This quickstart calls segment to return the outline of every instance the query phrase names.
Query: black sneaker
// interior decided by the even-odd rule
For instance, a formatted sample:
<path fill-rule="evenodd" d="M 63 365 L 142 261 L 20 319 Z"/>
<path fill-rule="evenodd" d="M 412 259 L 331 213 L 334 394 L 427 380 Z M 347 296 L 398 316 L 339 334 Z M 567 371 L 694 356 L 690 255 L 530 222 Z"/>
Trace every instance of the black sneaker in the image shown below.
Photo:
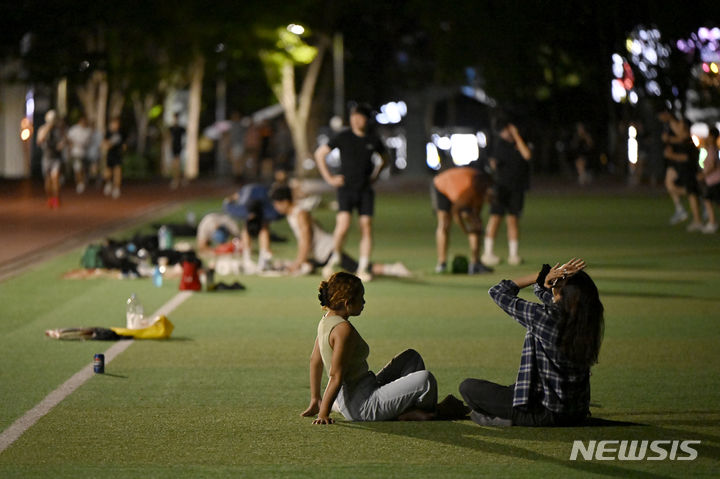
<path fill-rule="evenodd" d="M 486 266 L 480 262 L 476 263 L 469 264 L 468 273 L 470 275 L 489 273 L 492 273 L 494 270 L 491 268 Z"/>

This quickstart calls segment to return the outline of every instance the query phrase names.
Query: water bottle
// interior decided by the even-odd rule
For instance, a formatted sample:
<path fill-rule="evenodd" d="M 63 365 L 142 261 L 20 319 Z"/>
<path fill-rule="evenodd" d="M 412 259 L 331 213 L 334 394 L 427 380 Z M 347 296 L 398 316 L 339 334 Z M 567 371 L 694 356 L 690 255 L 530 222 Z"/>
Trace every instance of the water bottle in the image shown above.
<path fill-rule="evenodd" d="M 143 327 L 144 312 L 143 307 L 135 293 L 134 293 L 127 299 L 126 316 L 126 327 L 129 329 L 139 329 Z"/>
<path fill-rule="evenodd" d="M 162 271 L 160 266 L 155 266 L 153 269 L 153 276 L 152 274 L 153 284 L 157 287 L 161 287 L 163 283 L 163 276 Z"/>
<path fill-rule="evenodd" d="M 165 250 L 172 249 L 172 245 L 173 241 L 172 234 L 171 230 L 165 225 L 162 225 L 158 230 L 158 245 L 160 250 Z"/>

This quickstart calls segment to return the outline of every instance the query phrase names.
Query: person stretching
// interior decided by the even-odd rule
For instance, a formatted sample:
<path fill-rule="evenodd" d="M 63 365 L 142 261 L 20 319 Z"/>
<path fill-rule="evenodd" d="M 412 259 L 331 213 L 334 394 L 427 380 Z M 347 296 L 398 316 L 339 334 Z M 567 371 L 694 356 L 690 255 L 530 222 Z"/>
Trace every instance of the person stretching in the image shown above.
<path fill-rule="evenodd" d="M 460 384 L 460 393 L 472 410 L 471 417 L 479 425 L 516 426 L 579 426 L 589 415 L 590 393 L 590 367 L 597 362 L 604 329 L 603 308 L 596 286 L 588 274 L 584 272 L 585 262 L 579 259 L 573 259 L 562 265 L 545 265 L 539 274 L 533 274 L 510 281 L 503 280 L 489 290 L 490 297 L 507 313 L 527 329 L 523 346 L 520 366 L 515 384 L 504 386 L 480 379 L 467 379 Z M 534 284 L 534 293 L 543 303 L 530 302 L 517 297 L 520 289 Z"/>

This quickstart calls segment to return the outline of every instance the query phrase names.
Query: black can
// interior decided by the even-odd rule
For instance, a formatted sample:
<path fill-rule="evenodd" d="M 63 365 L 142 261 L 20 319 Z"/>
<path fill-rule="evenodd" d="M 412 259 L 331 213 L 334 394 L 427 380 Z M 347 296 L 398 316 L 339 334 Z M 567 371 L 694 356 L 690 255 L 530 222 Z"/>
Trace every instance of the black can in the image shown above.
<path fill-rule="evenodd" d="M 100 374 L 104 374 L 105 360 L 104 354 L 95 354 L 94 356 L 93 365 L 94 373 Z"/>

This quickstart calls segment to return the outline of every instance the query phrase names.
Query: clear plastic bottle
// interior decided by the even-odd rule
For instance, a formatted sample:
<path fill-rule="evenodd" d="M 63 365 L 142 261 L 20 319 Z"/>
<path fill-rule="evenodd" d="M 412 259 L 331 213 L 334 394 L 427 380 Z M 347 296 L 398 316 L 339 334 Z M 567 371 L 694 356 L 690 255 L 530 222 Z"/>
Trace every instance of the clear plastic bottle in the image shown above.
<path fill-rule="evenodd" d="M 129 329 L 139 329 L 143 327 L 144 317 L 144 311 L 143 306 L 134 292 L 127 300 L 126 315 L 126 327 Z"/>

